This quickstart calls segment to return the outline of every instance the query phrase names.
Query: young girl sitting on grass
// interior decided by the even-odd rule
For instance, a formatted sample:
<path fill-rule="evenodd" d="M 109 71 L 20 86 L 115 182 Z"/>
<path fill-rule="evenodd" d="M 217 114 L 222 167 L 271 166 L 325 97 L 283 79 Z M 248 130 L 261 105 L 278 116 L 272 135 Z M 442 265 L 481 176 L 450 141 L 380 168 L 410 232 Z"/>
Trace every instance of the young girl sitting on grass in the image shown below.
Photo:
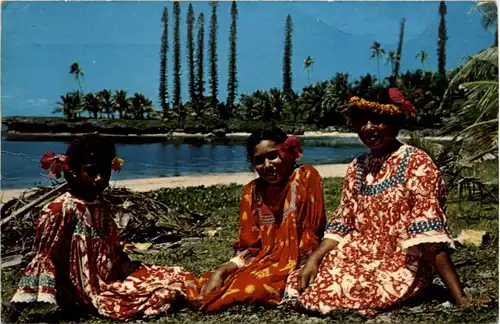
<path fill-rule="evenodd" d="M 241 200 L 239 220 L 239 240 L 234 246 L 237 253 L 235 257 L 214 271 L 202 276 L 199 284 L 201 295 L 195 297 L 194 302 L 200 301 L 202 310 L 211 311 L 219 311 L 236 304 L 248 304 L 277 305 L 287 298 L 289 291 L 297 291 L 297 281 L 292 279 L 297 277 L 301 268 L 309 256 L 319 245 L 326 221 L 324 208 L 322 180 L 317 170 L 310 166 L 298 166 L 295 160 L 303 155 L 298 137 L 289 137 L 277 127 L 254 132 L 247 140 L 247 158 L 260 176 L 244 187 Z"/>
<path fill-rule="evenodd" d="M 102 200 L 102 193 L 108 187 L 112 169 L 118 171 L 123 160 L 116 158 L 114 145 L 98 135 L 80 137 L 70 144 L 65 155 L 45 154 L 41 161 L 43 168 L 48 169 L 58 177 L 63 172 L 69 187 L 68 191 L 43 208 L 36 222 L 35 256 L 27 267 L 11 302 L 19 309 L 23 308 L 32 303 L 42 303 L 55 304 L 64 309 L 70 310 L 76 307 L 89 313 L 122 320 L 159 314 L 168 310 L 175 299 L 184 299 L 192 287 L 196 287 L 196 279 L 188 272 L 177 267 L 168 268 L 132 262 L 124 252 L 119 240 L 117 227 Z"/>

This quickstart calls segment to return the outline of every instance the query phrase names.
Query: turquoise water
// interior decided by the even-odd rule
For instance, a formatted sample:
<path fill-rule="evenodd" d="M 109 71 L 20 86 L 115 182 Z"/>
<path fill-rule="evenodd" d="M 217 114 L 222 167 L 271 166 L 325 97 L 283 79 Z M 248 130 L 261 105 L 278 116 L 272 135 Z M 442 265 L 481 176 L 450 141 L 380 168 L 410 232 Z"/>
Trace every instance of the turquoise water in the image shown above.
<path fill-rule="evenodd" d="M 202 143 L 177 143 L 129 144 L 117 144 L 117 154 L 125 160 L 122 172 L 112 175 L 115 180 L 157 177 L 165 177 L 214 173 L 232 173 L 249 171 L 244 148 L 241 143 L 212 144 Z M 64 153 L 68 145 L 63 141 L 45 141 L 41 142 L 25 141 L 8 141 L 2 138 L 1 176 L 2 174 L 1 185 L 3 190 L 31 187 L 37 185 L 47 185 L 52 182 L 40 168 L 39 159 L 46 152 Z M 312 140 L 303 140 L 304 158 L 301 163 L 310 164 L 347 163 L 360 154 L 366 152 L 366 148 L 351 139 L 336 139 L 320 138 Z"/>

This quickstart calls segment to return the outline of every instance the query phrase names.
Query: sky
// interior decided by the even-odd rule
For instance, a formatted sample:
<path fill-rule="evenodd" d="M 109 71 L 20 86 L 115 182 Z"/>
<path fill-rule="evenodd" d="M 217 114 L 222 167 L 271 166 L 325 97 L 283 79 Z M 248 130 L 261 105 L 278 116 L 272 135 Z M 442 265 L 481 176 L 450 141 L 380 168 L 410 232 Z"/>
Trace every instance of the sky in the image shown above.
<path fill-rule="evenodd" d="M 124 89 L 130 94 L 142 93 L 151 98 L 158 110 L 159 54 L 162 29 L 161 17 L 164 6 L 168 7 L 170 19 L 170 42 L 172 38 L 172 2 L 114 2 L 10 2 L 3 1 L 1 17 L 1 106 L 3 116 L 53 116 L 52 112 L 61 95 L 77 89 L 77 83 L 69 73 L 71 62 L 78 61 L 85 74 L 82 81 L 83 92 L 94 92 L 105 88 L 113 91 Z M 282 59 L 284 44 L 284 28 L 286 17 L 290 13 L 294 23 L 292 68 L 294 89 L 299 92 L 308 82 L 303 62 L 310 55 L 314 62 L 311 72 L 311 83 L 328 80 L 338 72 L 347 72 L 355 79 L 367 73 L 377 74 L 377 61 L 370 58 L 370 47 L 374 41 L 380 42 L 385 51 L 396 50 L 401 17 L 407 18 L 401 66 L 402 71 L 422 68 L 415 54 L 423 49 L 430 55 L 425 69 L 437 71 L 438 2 L 260 2 L 238 1 L 238 31 L 237 52 L 239 94 L 282 86 Z M 483 30 L 478 13 L 470 10 L 474 2 L 447 2 L 448 9 L 447 20 L 448 37 L 447 48 L 447 69 L 456 68 L 465 58 L 493 44 L 493 33 Z M 230 15 L 230 2 L 220 2 L 218 10 L 218 51 L 220 100 L 226 100 Z M 186 19 L 188 2 L 181 1 L 182 79 L 182 101 L 188 98 L 188 76 L 186 46 Z M 205 74 L 208 81 L 208 37 L 210 10 L 209 2 L 192 2 L 196 16 L 203 11 L 205 17 Z M 169 73 L 169 92 L 172 93 L 172 54 L 168 56 Z M 380 65 L 381 77 L 390 75 L 390 66 L 383 61 Z"/>

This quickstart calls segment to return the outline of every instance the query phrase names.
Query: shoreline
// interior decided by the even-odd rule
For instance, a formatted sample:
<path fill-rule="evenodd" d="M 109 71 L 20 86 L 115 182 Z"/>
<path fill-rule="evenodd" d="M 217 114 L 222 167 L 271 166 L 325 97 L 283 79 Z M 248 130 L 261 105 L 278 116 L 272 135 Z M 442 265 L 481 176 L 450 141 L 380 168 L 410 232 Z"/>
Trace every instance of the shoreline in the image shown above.
<path fill-rule="evenodd" d="M 251 133 L 237 132 L 224 134 L 224 136 L 217 136 L 211 133 L 207 134 L 197 133 L 192 134 L 180 132 L 171 132 L 173 133 L 153 134 L 116 134 L 100 133 L 101 136 L 109 137 L 118 139 L 129 140 L 144 140 L 147 142 L 152 142 L 168 140 L 183 139 L 204 140 L 210 142 L 214 140 L 246 140 Z M 28 140 L 51 140 L 49 139 L 61 140 L 86 135 L 93 134 L 91 133 L 30 133 L 24 133 L 13 131 L 3 131 L 2 136 L 8 140 L 19 141 Z M 305 140 L 309 139 L 332 138 L 340 138 L 354 140 L 360 142 L 356 133 L 340 132 L 323 132 L 317 131 L 315 132 L 304 132 L 304 134 L 297 136 Z M 455 137 L 451 136 L 424 136 L 421 138 L 432 141 L 450 141 Z M 400 135 L 397 139 L 406 140 L 410 139 L 409 135 Z"/>
<path fill-rule="evenodd" d="M 181 188 L 201 186 L 207 187 L 217 185 L 228 185 L 233 184 L 244 185 L 256 178 L 256 173 L 246 172 L 240 173 L 213 174 L 157 178 L 148 178 L 124 180 L 110 180 L 110 186 L 115 187 L 125 187 L 133 191 L 142 192 L 146 192 L 156 190 L 163 188 Z M 348 164 L 330 164 L 326 165 L 320 165 L 314 166 L 323 178 L 340 177 L 344 177 L 347 170 Z M 20 197 L 22 193 L 35 188 L 27 188 L 23 189 L 18 189 L 2 190 L 0 196 L 0 204 L 3 204 L 12 199 Z"/>

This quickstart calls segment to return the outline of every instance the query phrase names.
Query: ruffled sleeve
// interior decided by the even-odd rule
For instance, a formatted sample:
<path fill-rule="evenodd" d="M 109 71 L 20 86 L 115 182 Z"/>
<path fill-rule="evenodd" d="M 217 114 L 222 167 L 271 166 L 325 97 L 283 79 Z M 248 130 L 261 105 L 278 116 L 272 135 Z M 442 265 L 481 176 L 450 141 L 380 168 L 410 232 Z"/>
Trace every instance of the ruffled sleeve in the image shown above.
<path fill-rule="evenodd" d="M 254 197 L 255 185 L 253 181 L 251 183 L 247 184 L 243 190 L 242 198 L 240 204 L 239 229 L 239 239 L 233 246 L 236 252 L 236 256 L 229 261 L 235 263 L 239 268 L 249 264 L 258 253 L 261 247 L 261 241 L 259 227 L 259 222 L 257 216 L 256 209 L 254 205 Z"/>
<path fill-rule="evenodd" d="M 43 302 L 51 304 L 57 304 L 56 299 L 56 259 L 63 256 L 66 253 L 61 253 L 65 247 L 68 228 L 74 213 L 74 208 L 63 199 L 59 199 L 43 207 L 36 222 L 36 234 L 34 246 L 35 256 L 26 268 L 11 302 L 16 303 L 24 302 L 28 303 L 39 302 Z"/>
<path fill-rule="evenodd" d="M 336 210 L 332 215 L 329 222 L 326 227 L 324 238 L 334 240 L 340 243 L 347 234 L 355 229 L 355 217 L 357 208 L 356 189 L 356 160 L 354 160 L 348 167 L 344 180 L 340 203 Z"/>
<path fill-rule="evenodd" d="M 407 177 L 406 184 L 411 194 L 412 202 L 411 210 L 408 217 L 403 220 L 406 229 L 400 236 L 399 243 L 404 250 L 423 243 L 447 243 L 452 247 L 454 247 L 453 241 L 451 237 L 448 223 L 443 209 L 446 201 L 446 187 L 439 171 L 429 156 L 423 150 L 416 150 L 411 156 L 408 164 L 406 173 Z"/>

